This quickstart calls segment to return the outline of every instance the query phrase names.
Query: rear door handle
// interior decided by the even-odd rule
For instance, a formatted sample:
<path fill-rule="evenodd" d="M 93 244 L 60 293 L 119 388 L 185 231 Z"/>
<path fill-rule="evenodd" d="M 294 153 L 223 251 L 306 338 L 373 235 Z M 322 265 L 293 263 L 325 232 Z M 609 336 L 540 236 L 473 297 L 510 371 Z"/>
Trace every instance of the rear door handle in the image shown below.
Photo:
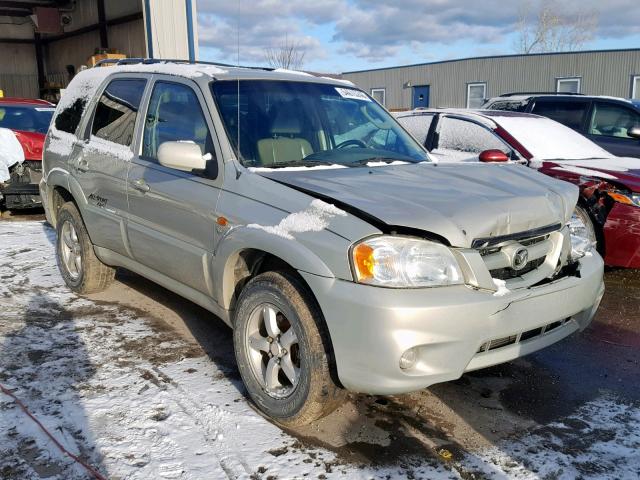
<path fill-rule="evenodd" d="M 145 193 L 150 191 L 150 188 L 148 184 L 142 179 L 138 179 L 133 182 L 132 183 L 132 187 L 137 190 L 141 192 Z"/>
<path fill-rule="evenodd" d="M 80 159 L 77 164 L 77 170 L 83 172 L 87 172 L 89 169 L 88 161 L 85 159 Z"/>

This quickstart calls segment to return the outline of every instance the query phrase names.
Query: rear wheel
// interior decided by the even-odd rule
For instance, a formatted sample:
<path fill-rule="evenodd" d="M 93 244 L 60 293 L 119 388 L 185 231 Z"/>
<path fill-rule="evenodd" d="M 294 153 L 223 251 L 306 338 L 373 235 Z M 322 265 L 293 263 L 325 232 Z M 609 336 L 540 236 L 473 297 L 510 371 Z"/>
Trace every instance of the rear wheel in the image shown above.
<path fill-rule="evenodd" d="M 75 204 L 67 201 L 59 210 L 57 216 L 57 257 L 59 270 L 68 287 L 75 292 L 81 294 L 86 294 L 99 292 L 105 289 L 113 282 L 115 275 L 115 269 L 102 263 L 95 255 L 94 249 L 81 216 Z"/>
<path fill-rule="evenodd" d="M 238 301 L 234 325 L 234 345 L 238 366 L 249 395 L 261 411 L 279 423 L 292 426 L 307 424 L 330 413 L 345 400 L 345 392 L 333 382 L 330 371 L 328 339 L 324 332 L 322 315 L 314 300 L 302 282 L 293 275 L 285 272 L 268 272 L 255 277 L 244 288 Z"/>

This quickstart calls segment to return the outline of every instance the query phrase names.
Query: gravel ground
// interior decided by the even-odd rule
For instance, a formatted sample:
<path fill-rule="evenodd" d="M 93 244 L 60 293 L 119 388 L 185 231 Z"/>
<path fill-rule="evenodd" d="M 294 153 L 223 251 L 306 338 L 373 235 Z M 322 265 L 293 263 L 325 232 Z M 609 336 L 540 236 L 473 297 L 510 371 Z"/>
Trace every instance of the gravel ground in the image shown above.
<path fill-rule="evenodd" d="M 119 272 L 117 282 L 106 292 L 81 299 L 65 289 L 54 262 L 54 232 L 38 218 L 23 217 L 0 223 L 0 383 L 19 397 L 65 448 L 97 468 L 107 479 L 318 478 L 595 478 L 628 479 L 640 477 L 640 272 L 619 270 L 606 273 L 607 292 L 597 318 L 589 328 L 545 350 L 515 362 L 465 375 L 461 379 L 408 395 L 385 397 L 355 395 L 339 410 L 316 424 L 294 431 L 284 431 L 257 414 L 248 403 L 234 363 L 230 330 L 213 315 L 131 272 Z M 0 479 L 88 479 L 86 471 L 61 453 L 7 395 L 0 394 Z"/>

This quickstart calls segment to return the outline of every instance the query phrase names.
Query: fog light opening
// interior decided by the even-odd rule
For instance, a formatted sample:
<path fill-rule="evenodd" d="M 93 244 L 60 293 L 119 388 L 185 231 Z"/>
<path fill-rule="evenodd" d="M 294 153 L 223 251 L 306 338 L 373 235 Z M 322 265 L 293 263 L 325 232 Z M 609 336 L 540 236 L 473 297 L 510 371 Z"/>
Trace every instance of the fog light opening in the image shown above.
<path fill-rule="evenodd" d="M 400 359 L 399 365 L 402 370 L 406 370 L 414 367 L 418 359 L 418 350 L 416 347 L 412 347 L 403 353 Z"/>

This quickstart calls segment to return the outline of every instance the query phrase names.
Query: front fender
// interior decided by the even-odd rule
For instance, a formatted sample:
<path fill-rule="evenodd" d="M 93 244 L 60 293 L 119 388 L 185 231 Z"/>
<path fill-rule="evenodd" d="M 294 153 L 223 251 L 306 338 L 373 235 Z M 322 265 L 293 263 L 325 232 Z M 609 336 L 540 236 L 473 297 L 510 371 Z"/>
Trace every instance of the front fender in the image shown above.
<path fill-rule="evenodd" d="M 323 277 L 333 278 L 334 274 L 330 269 L 317 255 L 298 240 L 285 238 L 260 229 L 243 226 L 234 228 L 221 238 L 216 248 L 213 265 L 213 278 L 223 280 L 215 283 L 216 297 L 221 300 L 221 305 L 226 309 L 230 308 L 235 289 L 235 276 L 234 267 L 241 252 L 251 249 L 268 253 L 282 260 L 297 270 Z M 329 235 L 336 236 L 329 232 L 325 232 Z"/>

